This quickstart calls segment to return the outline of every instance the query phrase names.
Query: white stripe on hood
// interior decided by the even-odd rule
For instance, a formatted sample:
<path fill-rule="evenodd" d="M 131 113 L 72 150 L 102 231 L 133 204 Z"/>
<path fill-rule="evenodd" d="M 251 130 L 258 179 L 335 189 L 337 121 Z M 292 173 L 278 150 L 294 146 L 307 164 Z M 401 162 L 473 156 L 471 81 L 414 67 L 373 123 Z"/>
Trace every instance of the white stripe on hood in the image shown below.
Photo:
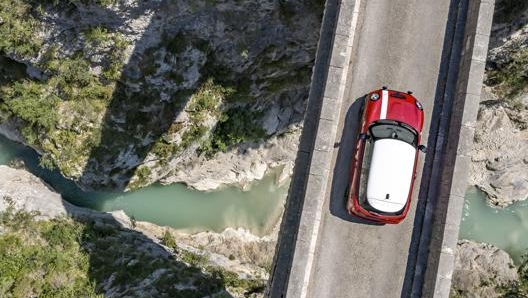
<path fill-rule="evenodd" d="M 382 90 L 382 102 L 380 114 L 380 119 L 386 119 L 387 115 L 388 103 L 389 98 L 388 95 L 388 90 Z"/>

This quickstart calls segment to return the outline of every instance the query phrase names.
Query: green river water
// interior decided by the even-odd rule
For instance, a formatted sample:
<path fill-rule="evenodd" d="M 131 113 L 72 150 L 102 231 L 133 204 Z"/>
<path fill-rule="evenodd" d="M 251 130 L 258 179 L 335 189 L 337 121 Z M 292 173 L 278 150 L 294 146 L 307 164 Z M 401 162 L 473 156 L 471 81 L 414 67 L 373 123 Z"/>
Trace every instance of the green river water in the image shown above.
<path fill-rule="evenodd" d="M 240 227 L 248 229 L 254 234 L 261 235 L 268 234 L 281 215 L 281 210 L 286 198 L 289 182 L 285 183 L 281 186 L 276 186 L 274 174 L 269 176 L 251 186 L 250 190 L 244 191 L 234 187 L 227 187 L 218 191 L 208 192 L 201 192 L 190 189 L 180 184 L 174 184 L 165 186 L 155 185 L 132 192 L 124 193 L 105 193 L 83 192 L 72 182 L 64 178 L 57 172 L 51 172 L 39 167 L 37 154 L 30 148 L 14 142 L 0 136 L 0 164 L 6 164 L 15 159 L 23 160 L 26 166 L 31 172 L 40 177 L 62 194 L 63 198 L 76 205 L 90 208 L 101 211 L 124 210 L 129 216 L 133 216 L 136 220 L 147 221 L 160 225 L 169 226 L 187 232 L 196 232 L 209 230 L 219 232 L 228 227 Z"/>
<path fill-rule="evenodd" d="M 528 251 L 528 201 L 517 202 L 503 209 L 492 208 L 486 203 L 485 196 L 481 191 L 474 187 L 472 187 L 466 192 L 466 196 L 459 236 L 460 239 L 469 239 L 481 242 L 489 243 L 507 251 L 512 257 L 516 263 L 519 263 L 521 256 Z"/>

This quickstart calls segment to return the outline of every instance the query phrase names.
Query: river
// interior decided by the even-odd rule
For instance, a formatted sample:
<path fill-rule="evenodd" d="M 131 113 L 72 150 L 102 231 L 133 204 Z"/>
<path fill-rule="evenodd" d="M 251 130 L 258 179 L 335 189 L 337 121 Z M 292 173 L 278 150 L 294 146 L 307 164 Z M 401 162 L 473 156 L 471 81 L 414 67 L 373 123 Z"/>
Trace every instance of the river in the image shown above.
<path fill-rule="evenodd" d="M 494 208 L 487 204 L 485 196 L 482 192 L 475 187 L 470 187 L 466 193 L 465 203 L 462 218 L 459 237 L 461 239 L 468 239 L 492 244 L 508 252 L 518 265 L 522 255 L 528 251 L 528 201 L 517 202 L 503 209 Z"/>
<path fill-rule="evenodd" d="M 126 214 L 138 220 L 151 222 L 163 226 L 169 226 L 187 232 L 213 231 L 220 232 L 228 227 L 241 227 L 261 236 L 269 233 L 280 218 L 282 210 L 287 194 L 289 181 L 280 186 L 275 185 L 275 175 L 273 174 L 253 184 L 247 192 L 235 187 L 227 187 L 217 191 L 209 192 L 201 192 L 188 188 L 181 184 L 163 185 L 153 185 L 136 191 L 124 193 L 84 192 L 71 181 L 62 177 L 58 171 L 49 171 L 38 166 L 38 157 L 36 152 L 32 149 L 0 136 L 0 164 L 8 164 L 14 160 L 22 160 L 29 171 L 43 179 L 57 191 L 62 194 L 63 198 L 76 205 L 90 208 L 100 211 L 124 210 Z"/>

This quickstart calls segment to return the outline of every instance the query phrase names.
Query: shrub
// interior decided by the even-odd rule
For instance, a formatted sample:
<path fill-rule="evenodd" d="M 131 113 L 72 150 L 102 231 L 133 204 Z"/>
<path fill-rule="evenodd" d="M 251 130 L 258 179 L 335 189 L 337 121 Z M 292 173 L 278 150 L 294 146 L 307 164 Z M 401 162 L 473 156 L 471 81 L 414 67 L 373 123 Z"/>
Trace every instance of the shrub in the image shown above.
<path fill-rule="evenodd" d="M 488 76 L 486 82 L 490 86 L 494 87 L 498 95 L 505 98 L 512 99 L 522 91 L 526 90 L 528 83 L 528 69 L 526 69 L 526 65 L 528 65 L 528 49 L 521 49 L 514 53 L 508 62 L 496 69 L 488 71 Z"/>
<path fill-rule="evenodd" d="M 226 151 L 231 146 L 245 142 L 258 140 L 266 136 L 266 132 L 256 121 L 263 115 L 259 112 L 254 112 L 245 108 L 233 108 L 224 113 L 220 119 L 208 143 L 201 148 L 204 153 L 211 155 L 219 151 Z"/>
<path fill-rule="evenodd" d="M 9 231 L 0 234 L 0 297 L 87 297 L 103 297 L 95 293 L 95 285 L 88 276 L 89 261 L 87 256 L 82 250 L 76 238 L 83 226 L 65 218 L 55 220 L 48 222 L 34 221 L 35 214 L 22 211 L 15 211 L 12 206 L 0 214 L 2 219 L 0 226 L 9 227 Z"/>
<path fill-rule="evenodd" d="M 151 174 L 151 171 L 149 167 L 145 166 L 139 166 L 136 170 L 135 174 L 136 178 L 135 180 L 129 183 L 128 188 L 132 190 L 139 188 L 147 184 L 149 178 Z"/>
<path fill-rule="evenodd" d="M 45 93 L 41 85 L 35 82 L 29 81 L 22 82 L 16 82 L 10 87 L 6 87 L 2 89 L 3 97 L 3 108 L 6 109 L 30 125 L 38 128 L 42 128 L 49 130 L 55 126 L 58 121 L 58 116 L 56 111 L 60 101 L 56 96 Z"/>
<path fill-rule="evenodd" d="M 39 166 L 43 168 L 51 171 L 55 169 L 55 165 L 54 162 L 49 153 L 46 153 L 39 157 Z"/>
<path fill-rule="evenodd" d="M 203 267 L 207 264 L 208 260 L 207 256 L 203 255 L 201 255 L 187 251 L 182 251 L 180 255 L 182 260 L 189 264 L 193 266 L 199 267 Z"/>
<path fill-rule="evenodd" d="M 176 250 L 177 246 L 176 241 L 174 237 L 170 232 L 168 229 L 166 229 L 161 239 L 162 244 L 174 250 Z"/>
<path fill-rule="evenodd" d="M 100 26 L 94 26 L 96 27 L 91 27 L 87 29 L 83 32 L 83 34 L 87 41 L 90 43 L 98 44 L 111 41 L 110 40 L 110 36 L 108 31 L 109 30 L 104 27 Z"/>
<path fill-rule="evenodd" d="M 499 291 L 503 293 L 502 294 L 501 298 L 528 298 L 528 253 L 522 257 L 521 264 L 518 268 L 519 281 L 508 286 L 499 287 Z"/>
<path fill-rule="evenodd" d="M 2 20 L 2 24 L 0 27 L 0 50 L 8 54 L 14 54 L 23 57 L 31 57 L 36 55 L 41 47 L 42 43 L 41 37 L 35 34 L 41 25 L 39 21 L 29 16 L 33 13 L 33 8 L 30 1 L 16 0 L 2 0 L 0 3 L 0 19 Z"/>
<path fill-rule="evenodd" d="M 215 114 L 217 113 L 219 104 L 227 97 L 228 97 L 236 91 L 231 88 L 226 88 L 221 85 L 215 84 L 214 80 L 208 79 L 192 96 L 190 100 L 189 109 L 192 116 L 196 117 L 202 113 L 207 112 Z"/>

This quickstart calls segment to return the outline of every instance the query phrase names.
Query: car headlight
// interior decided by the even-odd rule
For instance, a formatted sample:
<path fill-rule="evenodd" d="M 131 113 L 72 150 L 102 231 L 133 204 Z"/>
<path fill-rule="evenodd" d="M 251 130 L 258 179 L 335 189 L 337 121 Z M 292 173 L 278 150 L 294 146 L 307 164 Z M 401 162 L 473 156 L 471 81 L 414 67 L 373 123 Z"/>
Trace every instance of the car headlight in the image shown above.
<path fill-rule="evenodd" d="M 421 103 L 420 103 L 417 99 L 415 103 L 416 105 L 416 106 L 419 110 L 423 110 L 423 107 Z"/>
<path fill-rule="evenodd" d="M 373 93 L 372 95 L 371 93 L 370 99 L 374 101 L 378 100 L 379 98 L 379 94 L 377 93 Z"/>

